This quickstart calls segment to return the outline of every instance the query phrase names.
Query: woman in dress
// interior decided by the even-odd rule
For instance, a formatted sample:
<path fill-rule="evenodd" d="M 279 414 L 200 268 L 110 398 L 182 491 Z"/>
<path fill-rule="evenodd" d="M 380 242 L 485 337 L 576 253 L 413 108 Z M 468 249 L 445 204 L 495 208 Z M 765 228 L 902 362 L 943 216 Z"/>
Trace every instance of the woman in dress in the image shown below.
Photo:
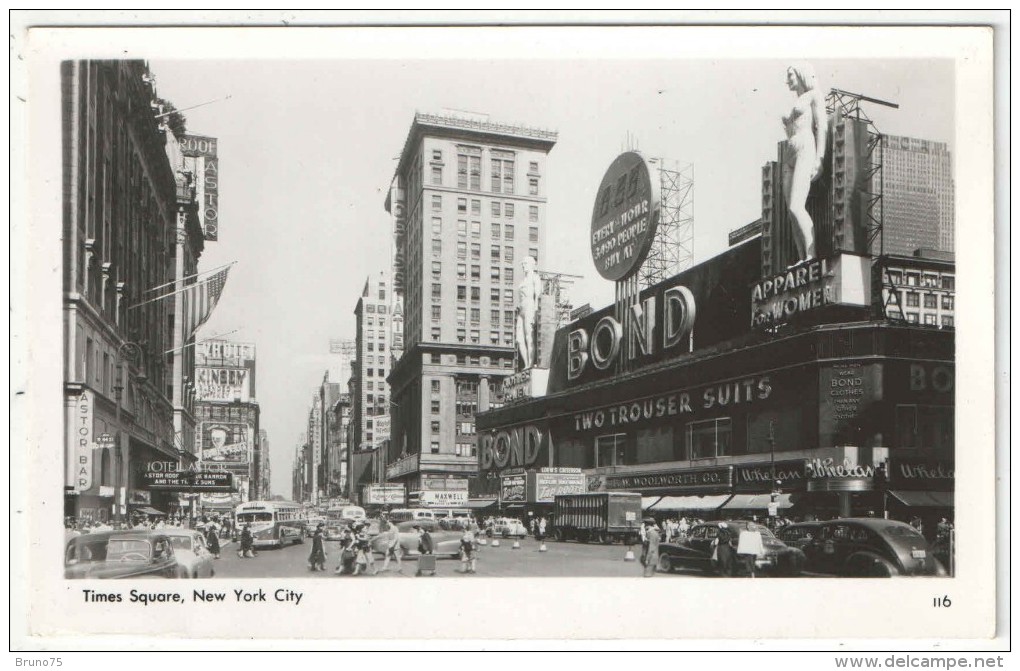
<path fill-rule="evenodd" d="M 312 539 L 312 547 L 309 559 L 309 563 L 311 571 L 325 571 L 325 567 L 326 557 L 324 549 L 324 536 L 323 529 L 324 525 L 320 522 L 317 526 Z"/>
<path fill-rule="evenodd" d="M 785 154 L 782 175 L 782 182 L 784 197 L 795 224 L 793 230 L 799 261 L 814 258 L 816 254 L 814 224 L 806 208 L 806 202 L 811 182 L 821 174 L 826 145 L 828 125 L 823 95 L 816 86 L 816 74 L 809 64 L 797 64 L 789 67 L 787 71 L 787 86 L 798 95 L 790 114 L 782 117 L 787 139 L 787 150 Z"/>

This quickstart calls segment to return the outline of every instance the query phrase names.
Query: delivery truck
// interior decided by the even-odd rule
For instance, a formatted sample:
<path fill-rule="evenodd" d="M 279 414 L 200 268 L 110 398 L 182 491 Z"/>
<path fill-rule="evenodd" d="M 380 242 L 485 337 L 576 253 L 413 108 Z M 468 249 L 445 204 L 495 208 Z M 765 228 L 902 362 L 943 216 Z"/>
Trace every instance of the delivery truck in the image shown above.
<path fill-rule="evenodd" d="M 581 542 L 634 544 L 638 542 L 641 522 L 641 494 L 628 492 L 606 492 L 559 495 L 555 497 L 552 535 L 558 541 L 576 540 Z"/>

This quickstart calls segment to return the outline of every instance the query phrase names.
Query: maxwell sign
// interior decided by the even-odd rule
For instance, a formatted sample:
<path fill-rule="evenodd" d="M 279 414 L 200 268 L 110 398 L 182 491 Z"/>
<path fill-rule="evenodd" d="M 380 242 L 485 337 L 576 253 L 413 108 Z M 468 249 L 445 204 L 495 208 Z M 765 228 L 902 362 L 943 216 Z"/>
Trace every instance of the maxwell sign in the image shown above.
<path fill-rule="evenodd" d="M 501 469 L 509 467 L 526 467 L 534 464 L 538 460 L 543 438 L 542 432 L 532 424 L 500 430 L 481 435 L 480 439 L 479 462 L 481 470 Z"/>

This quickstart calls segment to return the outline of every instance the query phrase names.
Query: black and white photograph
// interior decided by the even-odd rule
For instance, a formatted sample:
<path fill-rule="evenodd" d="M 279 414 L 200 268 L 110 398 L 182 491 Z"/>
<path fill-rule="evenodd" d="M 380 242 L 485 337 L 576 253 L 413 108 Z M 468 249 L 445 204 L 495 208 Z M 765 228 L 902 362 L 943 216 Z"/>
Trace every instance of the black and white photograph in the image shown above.
<path fill-rule="evenodd" d="M 11 230 L 27 251 L 14 268 L 23 272 L 25 378 L 36 376 L 21 434 L 30 447 L 11 468 L 33 511 L 24 528 L 28 650 L 79 635 L 160 637 L 218 644 L 220 639 L 456 639 L 994 638 L 996 634 L 996 536 L 995 435 L 991 29 L 955 27 L 782 27 L 582 26 L 51 28 L 27 33 L 25 219 Z"/>

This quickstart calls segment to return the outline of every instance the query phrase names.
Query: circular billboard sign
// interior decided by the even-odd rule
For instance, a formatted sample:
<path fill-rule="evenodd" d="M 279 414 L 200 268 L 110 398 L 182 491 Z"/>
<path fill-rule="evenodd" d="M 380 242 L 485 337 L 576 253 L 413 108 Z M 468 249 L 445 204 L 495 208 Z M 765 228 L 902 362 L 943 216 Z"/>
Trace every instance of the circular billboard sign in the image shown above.
<path fill-rule="evenodd" d="M 630 277 L 641 267 L 653 242 L 660 212 L 660 187 L 658 177 L 641 153 L 630 151 L 619 155 L 606 171 L 599 188 L 592 217 L 591 232 L 591 247 L 592 257 L 599 274 L 606 279 L 616 281 Z"/>

